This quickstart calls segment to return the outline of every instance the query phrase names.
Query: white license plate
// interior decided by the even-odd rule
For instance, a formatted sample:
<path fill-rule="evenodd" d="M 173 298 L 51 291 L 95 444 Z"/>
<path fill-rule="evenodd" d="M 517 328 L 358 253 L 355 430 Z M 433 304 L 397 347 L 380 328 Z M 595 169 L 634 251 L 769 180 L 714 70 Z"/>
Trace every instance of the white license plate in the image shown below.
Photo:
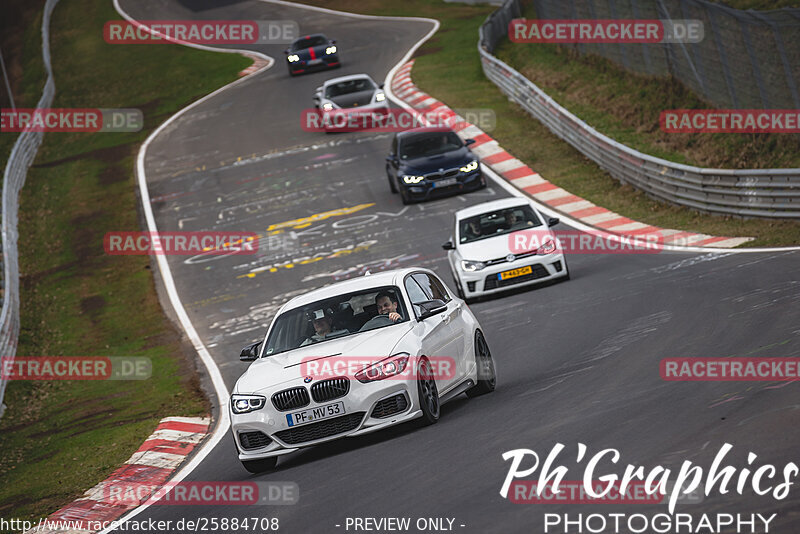
<path fill-rule="evenodd" d="M 448 178 L 446 179 L 439 180 L 435 182 L 434 183 L 434 187 L 438 188 L 451 186 L 456 184 L 458 179 L 454 178 Z"/>
<path fill-rule="evenodd" d="M 335 403 L 292 413 L 286 415 L 288 426 L 297 426 L 345 414 L 344 402 Z"/>
<path fill-rule="evenodd" d="M 308 61 L 308 65 L 316 65 L 322 63 L 323 60 L 321 59 L 313 59 Z"/>

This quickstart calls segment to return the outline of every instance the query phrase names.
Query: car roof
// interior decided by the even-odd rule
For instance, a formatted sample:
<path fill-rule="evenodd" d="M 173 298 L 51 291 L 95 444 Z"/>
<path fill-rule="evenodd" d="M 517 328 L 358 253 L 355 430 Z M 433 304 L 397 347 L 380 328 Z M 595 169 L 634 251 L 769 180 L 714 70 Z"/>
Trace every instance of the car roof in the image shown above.
<path fill-rule="evenodd" d="M 349 279 L 331 284 L 308 292 L 293 298 L 282 306 L 279 313 L 299 307 L 321 300 L 348 293 L 391 285 L 401 286 L 402 279 L 409 273 L 421 271 L 431 273 L 428 269 L 412 267 L 379 272 L 372 274 Z"/>
<path fill-rule="evenodd" d="M 407 130 L 397 133 L 397 138 L 403 138 L 415 135 L 415 134 L 437 132 L 435 133 L 450 132 L 455 132 L 452 128 L 442 126 L 440 127 L 420 127 Z"/>
<path fill-rule="evenodd" d="M 512 197 L 503 199 L 486 202 L 471 206 L 458 211 L 455 214 L 456 220 L 460 220 L 477 215 L 506 208 L 521 206 L 530 206 L 531 204 L 527 198 Z"/>
<path fill-rule="evenodd" d="M 325 81 L 323 85 L 325 87 L 332 84 L 354 80 L 359 79 L 366 78 L 375 83 L 373 79 L 367 74 L 364 73 L 360 74 L 356 74 L 338 77 L 330 79 Z"/>
<path fill-rule="evenodd" d="M 320 33 L 316 33 L 314 34 L 310 34 L 299 37 L 292 42 L 295 43 L 299 41 L 310 39 L 316 37 L 322 37 L 327 40 L 329 40 L 328 39 L 325 34 Z"/>

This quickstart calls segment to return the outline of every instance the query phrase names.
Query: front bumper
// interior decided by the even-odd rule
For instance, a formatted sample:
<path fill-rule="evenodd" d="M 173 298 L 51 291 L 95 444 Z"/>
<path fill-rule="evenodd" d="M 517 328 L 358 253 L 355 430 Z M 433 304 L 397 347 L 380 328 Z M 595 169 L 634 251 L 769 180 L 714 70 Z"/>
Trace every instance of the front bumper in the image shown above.
<path fill-rule="evenodd" d="M 325 131 L 340 131 L 344 132 L 361 131 L 369 131 L 380 130 L 383 124 L 385 117 L 391 112 L 387 100 L 378 104 L 363 106 L 352 108 L 337 108 L 331 111 L 321 111 Z"/>
<path fill-rule="evenodd" d="M 310 404 L 291 411 L 277 411 L 270 401 L 272 393 L 267 394 L 268 399 L 265 408 L 245 414 L 231 414 L 231 429 L 242 461 L 254 460 L 291 453 L 302 448 L 349 436 L 361 435 L 402 423 L 420 416 L 416 381 L 411 381 L 388 379 L 364 384 L 352 379 L 349 393 L 343 397 L 320 403 L 311 400 Z M 344 402 L 344 415 L 300 425 L 289 426 L 286 414 L 330 404 Z M 386 409 L 387 403 L 401 409 L 394 411 Z M 401 395 L 405 403 L 394 401 Z M 280 390 L 293 386 L 282 384 Z"/>
<path fill-rule="evenodd" d="M 426 200 L 442 196 L 457 194 L 464 191 L 472 191 L 486 186 L 485 178 L 479 166 L 477 169 L 469 173 L 460 173 L 454 177 L 457 179 L 455 184 L 443 187 L 439 183 L 446 178 L 435 180 L 426 179 L 416 184 L 407 184 L 403 182 L 402 177 L 398 180 L 409 198 L 415 200 Z"/>
<path fill-rule="evenodd" d="M 567 276 L 568 272 L 563 253 L 559 253 L 544 255 L 537 255 L 520 258 L 512 262 L 506 262 L 486 267 L 478 271 L 465 271 L 457 264 L 458 277 L 461 282 L 465 297 L 472 297 L 499 293 L 513 288 L 531 285 Z M 503 281 L 499 280 L 498 274 L 507 271 L 520 268 L 531 265 L 532 270 L 531 274 L 508 279 Z"/>
<path fill-rule="evenodd" d="M 338 67 L 340 64 L 338 53 L 323 56 L 323 57 L 316 60 L 302 60 L 294 62 L 287 62 L 289 68 L 293 74 L 296 74 Z"/>

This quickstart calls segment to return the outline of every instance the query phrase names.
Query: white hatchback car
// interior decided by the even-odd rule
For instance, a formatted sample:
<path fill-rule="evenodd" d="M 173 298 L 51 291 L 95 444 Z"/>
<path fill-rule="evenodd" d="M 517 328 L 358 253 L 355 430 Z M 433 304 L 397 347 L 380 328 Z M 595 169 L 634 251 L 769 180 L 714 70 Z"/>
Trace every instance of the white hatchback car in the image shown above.
<path fill-rule="evenodd" d="M 452 239 L 441 246 L 448 251 L 448 260 L 459 296 L 466 299 L 497 293 L 510 288 L 539 283 L 558 278 L 570 278 L 565 258 L 550 227 L 558 224 L 559 219 L 551 218 L 546 221 L 530 202 L 523 198 L 509 198 L 479 204 L 456 212 Z M 534 248 L 521 248 L 514 243 L 535 244 Z"/>
<path fill-rule="evenodd" d="M 441 404 L 464 392 L 470 397 L 494 391 L 496 379 L 493 360 L 479 323 L 461 299 L 453 295 L 433 272 L 420 268 L 408 268 L 369 275 L 336 283 L 296 297 L 283 305 L 272 322 L 263 341 L 244 348 L 239 359 L 253 362 L 235 385 L 229 404 L 233 434 L 240 460 L 248 471 L 256 473 L 275 468 L 278 456 L 341 437 L 361 435 L 420 417 L 426 425 L 438 421 Z"/>

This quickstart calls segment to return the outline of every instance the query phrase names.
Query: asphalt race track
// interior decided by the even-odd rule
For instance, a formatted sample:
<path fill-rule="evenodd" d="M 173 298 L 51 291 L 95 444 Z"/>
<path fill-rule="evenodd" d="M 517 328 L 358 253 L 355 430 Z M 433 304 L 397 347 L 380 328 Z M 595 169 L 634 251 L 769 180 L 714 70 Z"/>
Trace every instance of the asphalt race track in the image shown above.
<path fill-rule="evenodd" d="M 711 254 L 669 252 L 645 255 L 573 255 L 568 258 L 573 280 L 473 304 L 498 367 L 498 388 L 493 394 L 469 401 L 465 396 L 444 406 L 439 424 L 419 429 L 414 424 L 281 457 L 277 473 L 255 476 L 242 469 L 229 434 L 186 480 L 273 480 L 298 483 L 300 502 L 292 506 L 151 506 L 135 518 L 156 520 L 207 517 L 278 517 L 281 533 L 343 532 L 346 517 L 453 518 L 456 532 L 543 532 L 542 513 L 572 513 L 605 510 L 651 513 L 663 507 L 644 505 L 513 504 L 498 494 L 509 466 L 501 457 L 505 451 L 528 447 L 543 456 L 557 443 L 565 444 L 573 462 L 577 443 L 585 443 L 593 453 L 609 446 L 623 452 L 621 464 L 678 466 L 685 458 L 706 466 L 723 443 L 734 444 L 733 465 L 744 468 L 748 451 L 757 452 L 760 462 L 781 466 L 795 459 L 800 436 L 798 383 L 769 388 L 762 382 L 664 382 L 659 375 L 659 360 L 668 357 L 713 356 L 800 356 L 800 288 L 798 252 Z M 237 360 L 240 348 L 261 338 L 276 309 L 290 297 L 331 282 L 373 271 L 416 265 L 431 268 L 451 282 L 441 244 L 449 238 L 452 213 L 462 207 L 509 195 L 495 184 L 479 192 L 406 207 L 389 190 L 384 170 L 389 133 L 331 134 L 307 132 L 300 128 L 301 111 L 311 107 L 313 90 L 329 77 L 364 72 L 379 81 L 431 27 L 430 23 L 352 18 L 255 1 L 205 2 L 154 0 L 123 0 L 122 9 L 137 19 L 297 19 L 302 33 L 324 32 L 339 42 L 342 69 L 289 78 L 280 44 L 252 47 L 277 59 L 273 67 L 198 105 L 166 129 L 149 147 L 145 165 L 158 230 L 266 232 L 270 226 L 348 207 L 343 213 L 319 217 L 304 228 L 272 227 L 282 231 L 262 240 L 257 254 L 194 259 L 168 257 L 179 295 L 191 320 L 218 365 L 229 389 L 248 365 Z M 800 493 L 781 501 L 747 492 L 713 496 L 681 511 L 689 513 L 779 513 L 771 527 L 780 532 L 800 532 Z M 302 260 L 322 253 L 325 259 L 307 263 Z"/>

